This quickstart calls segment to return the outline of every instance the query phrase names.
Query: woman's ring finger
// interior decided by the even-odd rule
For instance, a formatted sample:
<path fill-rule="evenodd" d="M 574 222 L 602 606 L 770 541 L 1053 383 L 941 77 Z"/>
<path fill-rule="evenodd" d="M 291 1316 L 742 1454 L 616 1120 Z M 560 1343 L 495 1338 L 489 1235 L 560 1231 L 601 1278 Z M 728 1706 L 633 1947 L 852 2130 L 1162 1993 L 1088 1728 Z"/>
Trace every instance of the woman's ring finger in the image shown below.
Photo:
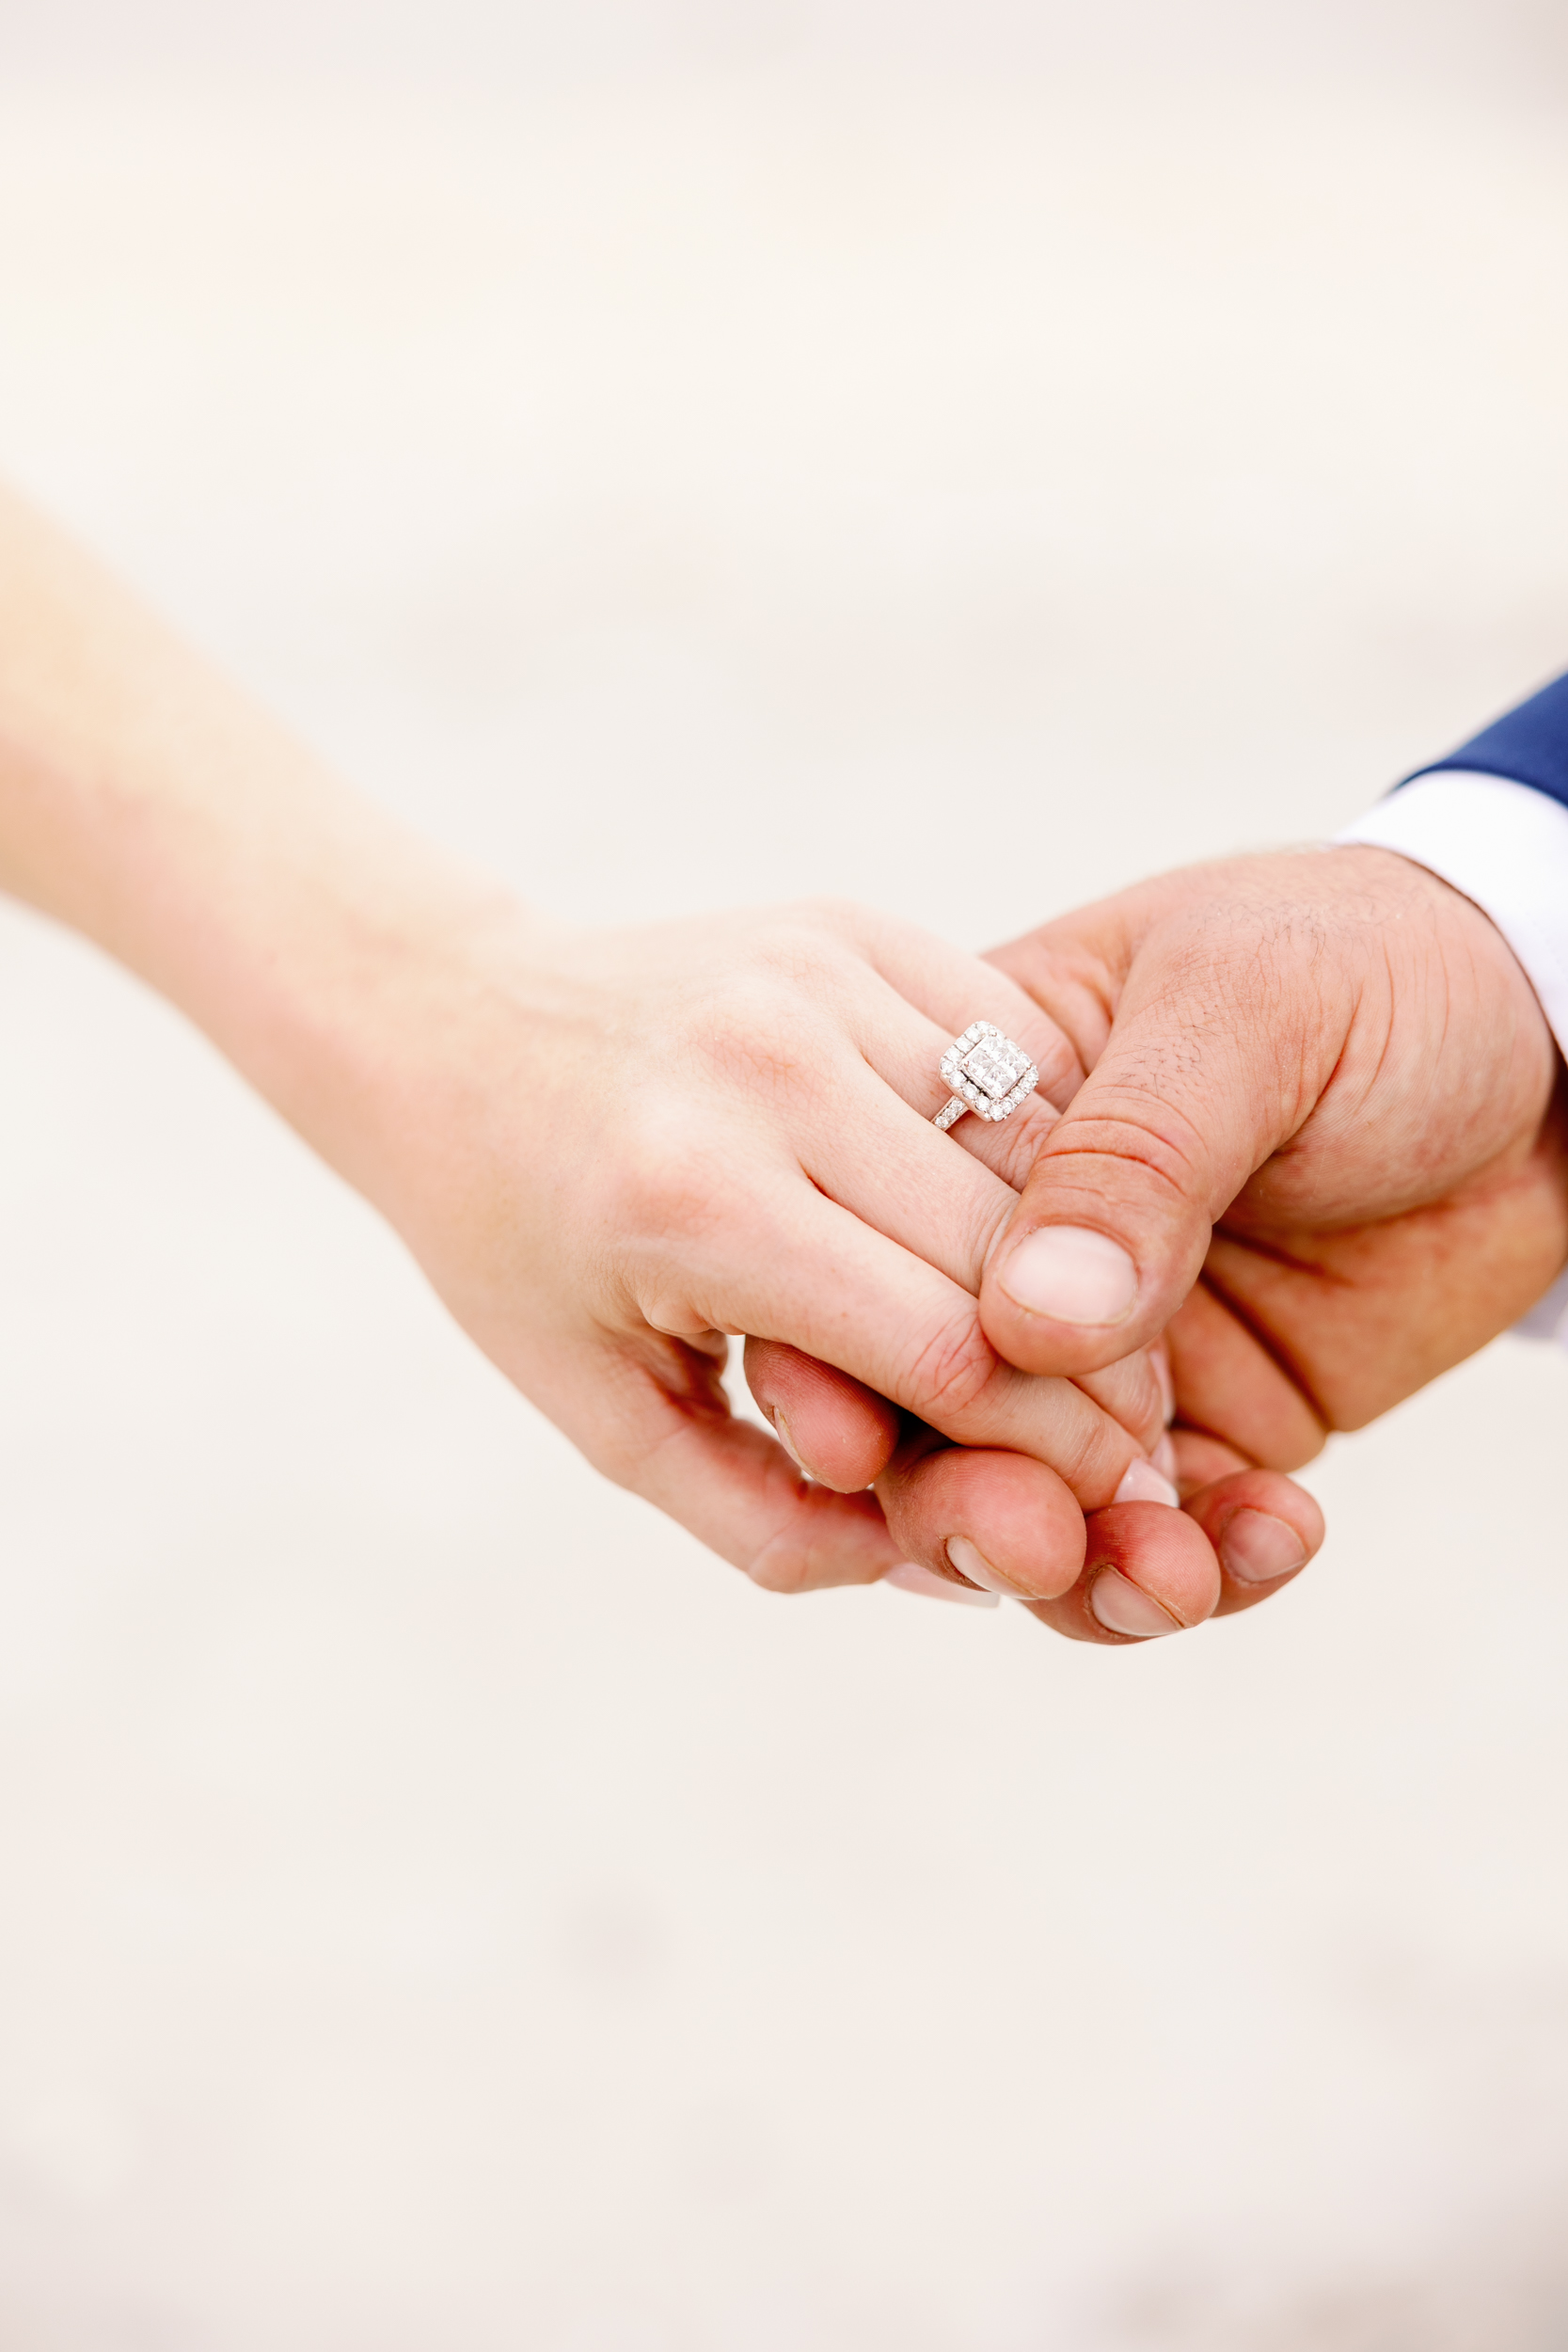
<path fill-rule="evenodd" d="M 1023 1049 L 992 1024 L 977 1020 L 955 1041 L 941 1059 L 941 1075 L 951 1093 L 931 1121 L 940 1131 L 948 1131 L 967 1111 L 993 1123 L 1006 1120 L 1037 1087 L 1039 1072 Z"/>

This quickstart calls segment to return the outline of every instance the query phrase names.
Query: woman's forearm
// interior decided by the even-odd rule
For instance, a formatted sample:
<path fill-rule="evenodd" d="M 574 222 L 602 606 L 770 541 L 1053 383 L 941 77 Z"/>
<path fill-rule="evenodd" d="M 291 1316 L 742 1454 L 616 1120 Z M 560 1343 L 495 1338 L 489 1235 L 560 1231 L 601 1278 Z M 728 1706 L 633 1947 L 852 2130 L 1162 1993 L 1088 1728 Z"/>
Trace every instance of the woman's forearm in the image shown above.
<path fill-rule="evenodd" d="M 280 728 L 214 674 L 66 536 L 14 498 L 0 492 L 0 886 L 87 936 L 182 1009 L 341 1172 L 375 1191 L 365 1136 L 384 1115 L 376 1096 L 391 1039 L 432 1018 L 431 975 L 461 971 L 461 958 L 410 951 L 439 945 L 443 931 L 482 928 L 499 895 L 360 800 Z"/>

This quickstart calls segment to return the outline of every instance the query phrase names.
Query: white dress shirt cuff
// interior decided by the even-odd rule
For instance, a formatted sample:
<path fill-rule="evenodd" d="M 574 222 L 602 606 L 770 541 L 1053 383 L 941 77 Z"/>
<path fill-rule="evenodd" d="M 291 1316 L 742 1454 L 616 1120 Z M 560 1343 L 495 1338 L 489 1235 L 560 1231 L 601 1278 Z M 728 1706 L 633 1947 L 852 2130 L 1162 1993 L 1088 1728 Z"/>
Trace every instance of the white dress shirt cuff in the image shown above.
<path fill-rule="evenodd" d="M 1503 934 L 1530 980 L 1560 1046 L 1568 1053 L 1568 807 L 1529 787 L 1477 771 L 1443 771 L 1418 777 L 1384 800 L 1337 839 L 1387 848 L 1425 866 L 1480 906 Z M 1516 1327 L 1523 1334 L 1568 1343 L 1568 1271 Z"/>

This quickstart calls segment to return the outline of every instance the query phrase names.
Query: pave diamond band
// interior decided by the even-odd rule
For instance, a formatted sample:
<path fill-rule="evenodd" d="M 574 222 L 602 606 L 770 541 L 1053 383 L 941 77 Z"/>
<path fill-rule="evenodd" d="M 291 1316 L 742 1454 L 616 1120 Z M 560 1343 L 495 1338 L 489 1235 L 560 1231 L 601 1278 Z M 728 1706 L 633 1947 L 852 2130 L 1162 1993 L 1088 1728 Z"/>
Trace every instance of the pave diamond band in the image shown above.
<path fill-rule="evenodd" d="M 1038 1085 L 1038 1070 L 1022 1049 L 991 1024 L 976 1021 L 950 1045 L 941 1063 L 941 1076 L 952 1092 L 931 1123 L 944 1132 L 967 1112 L 997 1123 L 1010 1115 Z"/>

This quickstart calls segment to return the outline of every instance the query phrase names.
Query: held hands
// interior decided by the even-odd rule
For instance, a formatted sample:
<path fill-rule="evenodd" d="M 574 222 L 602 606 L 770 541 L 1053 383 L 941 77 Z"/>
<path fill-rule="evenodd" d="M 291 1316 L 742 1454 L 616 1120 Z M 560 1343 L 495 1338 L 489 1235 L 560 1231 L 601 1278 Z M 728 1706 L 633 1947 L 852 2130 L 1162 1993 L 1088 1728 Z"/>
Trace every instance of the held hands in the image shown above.
<path fill-rule="evenodd" d="M 1536 997 L 1507 945 L 1485 915 L 1444 882 L 1392 852 L 1360 847 L 1239 860 L 1166 876 L 1045 927 L 992 957 L 1058 1026 L 1089 1074 L 1049 1132 L 984 1269 L 980 1325 L 1006 1360 L 1081 1377 L 1164 1332 L 1174 1373 L 1178 1476 L 1225 1564 L 1224 1610 L 1261 1597 L 1290 1565 L 1286 1515 L 1244 1489 L 1241 1462 L 1290 1469 L 1312 1456 L 1328 1430 L 1358 1427 L 1505 1329 L 1547 1289 L 1568 1257 L 1568 1161 L 1560 1063 Z M 818 1375 L 812 1387 L 815 1438 L 878 1479 L 891 1527 L 921 1556 L 923 1460 L 896 1451 L 862 1395 Z M 983 1463 L 944 1455 L 949 1515 L 994 1508 Z M 1093 1632 L 1091 1601 L 1074 1591 L 1067 1630 Z"/>
<path fill-rule="evenodd" d="M 1007 976 L 902 924 L 853 908 L 814 905 L 607 935 L 544 934 L 504 908 L 443 931 L 442 956 L 458 958 L 429 1015 L 402 1017 L 339 1160 L 400 1229 L 459 1321 L 602 1470 L 657 1503 L 765 1585 L 781 1590 L 875 1580 L 931 1551 L 924 1537 L 889 1526 L 864 1475 L 835 1475 L 831 1448 L 807 1484 L 788 1400 L 776 1400 L 776 1439 L 730 1415 L 720 1379 L 727 1335 L 746 1331 L 805 1365 L 819 1358 L 884 1432 L 907 1417 L 928 1450 L 946 1440 L 967 1452 L 903 1456 L 925 1515 L 940 1517 L 945 1461 L 983 1472 L 995 1508 L 976 1525 L 1010 1590 L 1053 1597 L 1076 1583 L 1085 1556 L 1085 1515 L 1175 1622 L 1206 1613 L 1218 1572 L 1200 1523 L 1167 1507 L 1172 1490 L 1148 1458 L 1164 1437 L 1167 1392 L 1162 1362 L 1137 1348 L 1073 1378 L 1019 1371 L 1000 1359 L 979 1323 L 981 1270 L 1054 1115 L 1041 1099 L 998 1127 L 970 1119 L 951 1136 L 932 1127 L 942 1049 L 977 1014 L 1003 1025 L 1040 1060 L 1044 1084 L 1071 1085 L 1078 1066 L 1064 1034 Z M 1300 1532 L 1304 1553 L 1317 1542 L 1316 1508 L 1280 1478 L 1253 1473 Z M 429 969 L 431 948 L 412 940 L 400 963 Z"/>

